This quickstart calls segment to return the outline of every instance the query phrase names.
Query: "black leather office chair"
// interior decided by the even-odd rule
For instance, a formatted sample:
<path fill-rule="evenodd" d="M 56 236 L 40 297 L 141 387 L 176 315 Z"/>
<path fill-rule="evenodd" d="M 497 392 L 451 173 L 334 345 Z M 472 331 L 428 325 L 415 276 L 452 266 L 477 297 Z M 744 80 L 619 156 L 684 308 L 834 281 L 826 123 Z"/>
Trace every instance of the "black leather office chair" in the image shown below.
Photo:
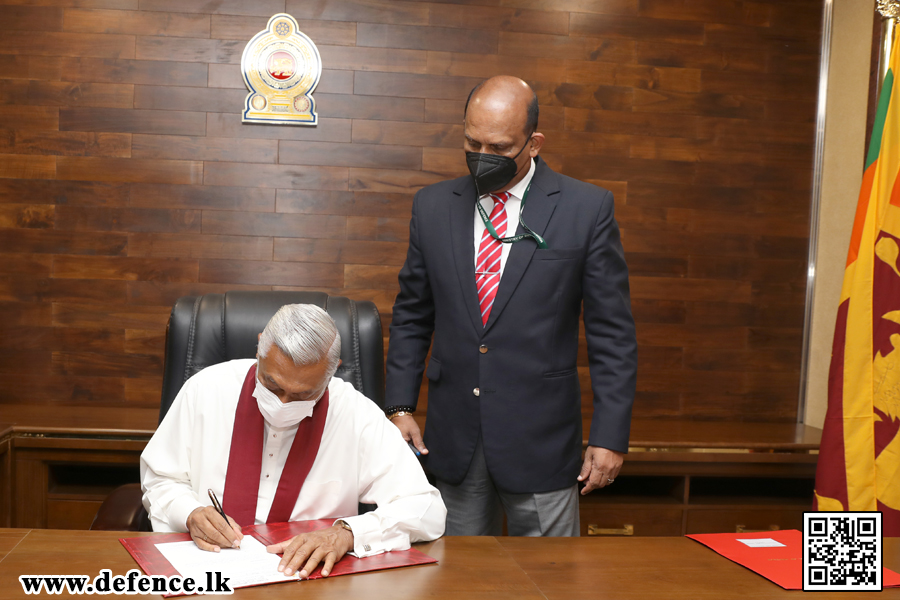
<path fill-rule="evenodd" d="M 285 304 L 313 304 L 321 307 L 334 319 L 341 337 L 341 365 L 335 374 L 384 408 L 384 363 L 382 329 L 379 313 L 372 302 L 356 301 L 319 292 L 260 291 L 256 292 L 232 292 L 180 298 L 173 308 L 167 328 L 164 372 L 159 419 L 160 423 L 186 380 L 204 368 L 230 360 L 255 357 L 258 335 L 278 309 Z M 98 511 L 90 528 L 101 530 L 150 531 L 149 520 L 141 502 L 140 484 L 128 484 L 117 489 L 106 499 Z"/>

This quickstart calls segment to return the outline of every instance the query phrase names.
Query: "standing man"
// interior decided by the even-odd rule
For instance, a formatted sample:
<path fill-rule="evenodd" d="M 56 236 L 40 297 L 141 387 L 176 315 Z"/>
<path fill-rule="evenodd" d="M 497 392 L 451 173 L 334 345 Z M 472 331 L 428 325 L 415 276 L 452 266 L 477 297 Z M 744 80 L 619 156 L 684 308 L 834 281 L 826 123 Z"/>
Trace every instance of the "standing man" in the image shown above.
<path fill-rule="evenodd" d="M 424 455 L 448 509 L 446 535 L 499 535 L 503 508 L 511 535 L 579 536 L 578 481 L 585 483 L 582 495 L 612 483 L 619 471 L 627 448 L 636 377 L 636 339 L 629 298 L 628 275 L 609 191 L 553 172 L 538 156 L 545 136 L 537 132 L 538 104 L 533 90 L 521 79 L 503 76 L 491 78 L 474 89 L 466 105 L 464 150 L 471 175 L 422 188 L 413 202 L 408 256 L 399 276 L 400 292 L 394 305 L 386 372 L 387 416 Z M 578 324 L 582 303 L 594 404 L 588 447 L 582 463 L 582 425 L 580 387 L 577 370 Z M 429 402 L 424 440 L 413 417 L 431 338 L 433 353 L 427 367 Z"/>

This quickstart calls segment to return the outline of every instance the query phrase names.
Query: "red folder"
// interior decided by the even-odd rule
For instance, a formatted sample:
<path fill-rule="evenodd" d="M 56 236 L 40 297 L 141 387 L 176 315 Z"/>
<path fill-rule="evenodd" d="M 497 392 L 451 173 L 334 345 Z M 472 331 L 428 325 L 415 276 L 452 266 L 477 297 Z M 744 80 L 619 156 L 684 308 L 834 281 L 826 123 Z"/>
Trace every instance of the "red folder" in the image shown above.
<path fill-rule="evenodd" d="M 171 576 L 179 574 L 155 546 L 161 543 L 188 541 L 192 538 L 186 533 L 169 533 L 150 536 L 118 539 L 147 575 L 156 575 Z M 402 551 L 394 551 L 364 558 L 357 558 L 346 554 L 333 568 L 329 577 L 416 565 L 437 563 L 437 560 L 415 549 Z M 300 534 L 329 527 L 333 524 L 334 519 L 316 520 L 247 526 L 242 528 L 243 535 L 251 535 L 265 545 L 271 545 Z M 319 565 L 308 579 L 322 579 L 321 569 L 323 565 Z"/>
<path fill-rule="evenodd" d="M 797 530 L 782 530 L 750 533 L 694 534 L 685 536 L 707 546 L 719 554 L 740 565 L 753 571 L 787 590 L 799 590 L 803 588 L 802 555 L 803 533 Z M 737 539 L 765 539 L 770 538 L 785 545 L 778 547 L 749 547 Z M 883 587 L 900 587 L 900 575 L 884 567 L 882 581 Z"/>

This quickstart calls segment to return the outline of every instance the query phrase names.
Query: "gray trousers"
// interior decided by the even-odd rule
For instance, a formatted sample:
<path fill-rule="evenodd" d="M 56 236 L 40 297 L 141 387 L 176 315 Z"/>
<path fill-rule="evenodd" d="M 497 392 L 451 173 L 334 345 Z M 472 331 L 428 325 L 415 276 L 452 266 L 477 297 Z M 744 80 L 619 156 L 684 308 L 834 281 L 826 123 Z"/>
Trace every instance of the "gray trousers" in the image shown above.
<path fill-rule="evenodd" d="M 550 492 L 514 494 L 501 491 L 494 485 L 486 465 L 480 436 L 473 458 L 464 480 L 456 486 L 437 479 L 436 485 L 448 510 L 445 534 L 455 536 L 500 535 L 502 531 L 502 510 L 506 513 L 508 534 L 514 536 L 579 536 L 578 485 Z"/>

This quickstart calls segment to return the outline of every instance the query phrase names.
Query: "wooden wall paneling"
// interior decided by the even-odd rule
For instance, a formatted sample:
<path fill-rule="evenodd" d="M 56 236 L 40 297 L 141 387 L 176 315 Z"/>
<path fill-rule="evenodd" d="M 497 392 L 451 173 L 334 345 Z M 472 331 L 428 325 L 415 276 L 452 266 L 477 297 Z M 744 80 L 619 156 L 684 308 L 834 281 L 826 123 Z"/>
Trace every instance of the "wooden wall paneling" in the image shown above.
<path fill-rule="evenodd" d="M 224 0 L 89 0 L 28 4 L 17 1 L 0 7 L 0 257 L 6 266 L 0 278 L 0 301 L 8 331 L 0 339 L 0 403 L 151 408 L 159 401 L 161 346 L 171 304 L 180 296 L 240 289 L 318 289 L 377 302 L 386 330 L 406 249 L 412 197 L 422 186 L 467 174 L 461 146 L 464 101 L 471 88 L 492 74 L 513 74 L 531 83 L 541 102 L 540 129 L 548 137 L 542 156 L 557 171 L 611 189 L 630 271 L 633 313 L 638 324 L 640 367 L 635 414 L 646 418 L 794 419 L 804 293 L 821 7 L 814 3 L 633 0 L 415 0 Z M 246 92 L 238 65 L 245 43 L 282 10 L 291 13 L 320 48 L 325 70 L 315 95 L 320 120 L 316 128 L 242 124 L 240 115 Z M 584 406 L 589 411 L 591 396 L 583 338 L 578 362 Z M 45 348 L 13 356 L 30 337 Z"/>
<path fill-rule="evenodd" d="M 433 173 L 437 173 L 448 178 L 464 176 L 469 173 L 466 165 L 461 163 L 459 156 L 460 152 L 459 148 L 424 148 L 423 153 L 422 166 L 423 170 Z"/>
<path fill-rule="evenodd" d="M 600 60 L 617 63 L 627 63 L 634 62 L 636 41 L 628 40 L 580 36 L 566 36 L 543 34 L 530 34 L 511 32 L 499 32 L 498 54 L 505 56 L 524 56 L 536 58 L 554 57 L 559 60 Z"/>
<path fill-rule="evenodd" d="M 230 290 L 242 291 L 267 290 L 273 289 L 272 285 L 253 285 L 230 283 L 211 283 L 191 282 L 187 283 L 173 282 L 143 281 L 129 281 L 127 285 L 125 295 L 127 305 L 135 307 L 143 307 L 149 310 L 163 310 L 159 307 L 164 307 L 166 311 L 165 315 L 167 320 L 171 308 L 180 297 L 187 296 L 196 296 L 211 293 L 224 293 Z M 155 323 L 143 326 L 149 330 L 156 330 L 160 329 Z"/>
<path fill-rule="evenodd" d="M 133 58 L 144 60 L 176 61 L 206 63 L 225 63 L 240 64 L 240 58 L 247 41 L 188 38 L 170 38 L 158 36 L 138 36 L 134 44 Z"/>
<path fill-rule="evenodd" d="M 346 218 L 342 216 L 265 213 L 246 213 L 230 211 L 210 211 L 203 211 L 202 220 L 202 229 L 205 234 L 228 235 L 243 235 L 338 239 L 344 239 L 346 232 Z"/>
<path fill-rule="evenodd" d="M 85 132 L 67 132 L 22 130 L 18 131 L 9 130 L 0 134 L 0 152 L 8 152 L 16 154 L 30 154 L 76 156 L 90 156 L 120 158 L 127 158 L 131 156 L 132 139 L 130 134 Z"/>
<path fill-rule="evenodd" d="M 11 130 L 21 128 L 31 130 L 39 129 L 44 130 L 56 130 L 59 126 L 59 109 L 54 107 L 34 106 L 0 106 L 0 127 Z"/>
<path fill-rule="evenodd" d="M 128 249 L 129 256 L 155 258 L 203 258 L 226 259 L 273 260 L 273 239 L 269 237 L 262 237 L 215 235 L 152 233 L 137 233 L 129 236 Z"/>
<path fill-rule="evenodd" d="M 526 8 L 536 10 L 554 10 L 570 12 L 581 12 L 597 14 L 622 15 L 634 15 L 638 13 L 639 0 L 606 0 L 599 2 L 592 0 L 499 0 L 499 6 L 518 8 Z"/>
<path fill-rule="evenodd" d="M 380 23 L 414 25 L 428 25 L 429 7 L 427 3 L 386 0 L 318 0 L 311 2 L 304 0 L 286 0 L 286 11 L 297 19 L 315 19 L 369 23 Z"/>
<path fill-rule="evenodd" d="M 131 108 L 134 102 L 134 88 L 129 84 L 87 83 L 54 82 L 31 80 L 27 82 L 17 80 L 2 80 L 0 84 L 0 103 L 21 105 L 30 104 L 41 106 L 84 106 L 118 108 Z"/>
<path fill-rule="evenodd" d="M 265 285 L 286 285 L 315 287 L 342 287 L 344 278 L 343 266 L 338 264 L 320 263 L 244 261 L 203 259 L 200 263 L 199 281 L 209 283 L 234 283 Z"/>
<path fill-rule="evenodd" d="M 333 143 L 325 142 L 296 142 L 283 140 L 278 143 L 278 163 L 283 164 L 291 164 L 321 166 L 335 166 L 397 169 L 420 169 L 422 165 L 422 149 L 413 147 L 386 145 Z"/>
<path fill-rule="evenodd" d="M 174 184 L 193 184 L 202 182 L 203 163 L 195 161 L 102 158 L 65 156 L 57 158 L 57 176 L 62 179 L 101 181 L 173 183 Z"/>
<path fill-rule="evenodd" d="M 245 163 L 207 162 L 203 168 L 203 184 L 211 185 L 306 189 L 347 190 L 348 168 L 322 166 L 312 167 L 303 167 L 292 165 L 270 165 Z M 177 162 L 175 161 L 154 161 L 158 162 Z"/>
<path fill-rule="evenodd" d="M 127 242 L 127 236 L 119 233 L 96 234 L 85 235 L 80 233 L 54 230 L 8 229 L 1 232 L 0 239 L 0 252 L 26 252 L 77 255 L 120 255 L 124 253 Z"/>
<path fill-rule="evenodd" d="M 374 119 L 396 121 L 412 121 L 419 122 L 423 120 L 424 112 L 424 100 L 420 98 L 400 98 L 392 96 L 363 95 L 356 89 L 354 95 L 338 94 L 316 94 L 317 102 L 327 103 L 333 116 L 338 118 L 349 119 Z M 362 73 L 356 73 L 355 78 L 361 77 Z"/>
<path fill-rule="evenodd" d="M 454 76 L 477 77 L 487 78 L 497 74 L 503 74 L 515 76 L 530 81 L 556 80 L 559 75 L 559 61 L 547 58 L 522 57 L 493 54 L 485 54 L 427 51 L 427 74 Z"/>
<path fill-rule="evenodd" d="M 461 149 L 464 139 L 463 126 L 461 116 L 459 122 L 452 124 L 400 122 L 392 121 L 354 119 L 352 126 L 352 141 L 365 144 L 395 144 L 415 146 L 453 148 L 457 150 Z"/>
<path fill-rule="evenodd" d="M 34 31 L 9 31 L 0 36 L 0 53 L 34 55 L 106 58 L 135 58 L 135 37 L 130 35 L 90 34 L 59 32 L 50 32 L 42 33 L 39 43 L 35 43 Z"/>
<path fill-rule="evenodd" d="M 356 216 L 347 218 L 347 238 L 355 240 L 389 241 L 396 242 L 407 242 L 409 231 L 409 219 L 403 218 L 373 218 Z"/>
<path fill-rule="evenodd" d="M 145 11 L 153 11 L 232 15 L 269 17 L 280 12 L 285 12 L 285 5 L 284 0 L 260 0 L 250 3 L 239 0 L 218 0 L 213 7 L 205 0 L 141 0 L 141 9 Z"/>
<path fill-rule="evenodd" d="M 171 311 L 171 306 L 148 306 L 125 304 L 109 300 L 104 303 L 95 303 L 91 304 L 72 302 L 57 302 L 52 305 L 52 322 L 54 326 L 67 327 L 144 329 L 150 330 L 164 328 Z"/>
<path fill-rule="evenodd" d="M 459 29 L 440 27 L 424 27 L 401 25 L 358 23 L 357 28 L 357 45 L 365 47 L 378 47 L 455 52 L 496 53 L 498 45 L 498 33 L 494 31 L 486 31 L 474 29 Z"/>
<path fill-rule="evenodd" d="M 326 214 L 352 216 L 394 217 L 408 220 L 412 203 L 412 196 L 408 194 L 324 191 L 314 190 L 291 190 L 277 189 L 276 212 L 310 214 Z"/>
<path fill-rule="evenodd" d="M 174 185 L 137 183 L 129 185 L 127 205 L 134 207 L 157 208 L 196 209 L 207 208 L 228 211 L 272 212 L 275 205 L 275 190 L 249 187 L 204 186 L 196 185 Z"/>
<path fill-rule="evenodd" d="M 398 242 L 351 240 L 339 240 L 292 238 L 276 238 L 274 248 L 274 261 L 290 261 L 377 265 L 402 266 L 406 258 L 407 246 L 405 241 Z"/>
<path fill-rule="evenodd" d="M 354 46 L 356 39 L 356 22 L 349 22 L 320 20 L 316 18 L 310 19 L 302 19 L 296 13 L 292 13 L 299 21 L 301 30 L 312 39 L 320 47 L 324 45 L 341 45 Z M 223 39 L 248 40 L 265 28 L 269 17 L 250 17 L 229 15 L 214 14 L 209 17 L 211 24 L 210 38 Z"/>
<path fill-rule="evenodd" d="M 202 112 L 188 112 L 124 109 L 65 108 L 59 111 L 59 129 L 65 131 L 96 131 L 130 133 L 189 135 L 204 135 L 206 131 L 206 114 Z"/>
<path fill-rule="evenodd" d="M 545 11 L 500 7 L 445 4 L 434 4 L 429 9 L 429 24 L 433 26 L 489 30 L 494 31 L 511 31 L 565 35 L 569 34 L 569 15 L 562 11 Z"/>
<path fill-rule="evenodd" d="M 207 78 L 209 69 L 206 64 L 185 62 L 121 59 L 74 57 L 61 59 L 60 70 L 60 78 L 64 81 L 82 81 L 139 84 L 143 85 L 200 86 Z"/>
<path fill-rule="evenodd" d="M 361 168 L 351 168 L 349 174 L 349 186 L 351 190 L 393 193 L 412 193 L 423 187 L 446 179 L 439 174 L 420 171 L 404 170 L 385 170 Z"/>
<path fill-rule="evenodd" d="M 197 210 L 92 207 L 72 206 L 58 206 L 57 211 L 59 216 L 56 221 L 56 228 L 63 230 L 86 231 L 156 232 L 183 233 L 192 232 L 198 235 L 201 231 L 201 213 Z M 129 252 L 133 249 L 129 243 Z"/>
<path fill-rule="evenodd" d="M 31 156 L 12 154 L 0 154 L 0 178 L 35 179 L 51 179 L 56 177 L 57 162 L 56 157 L 39 155 Z"/>
<path fill-rule="evenodd" d="M 63 30 L 84 33 L 103 33 L 204 38 L 210 35 L 210 16 L 205 14 L 187 14 L 172 12 L 149 11 L 143 6 L 143 11 L 127 11 L 69 8 L 65 9 L 64 14 Z"/>
<path fill-rule="evenodd" d="M 113 279 L 136 280 L 177 281 L 189 281 L 196 280 L 198 265 L 196 260 L 166 259 L 150 259 L 138 257 L 78 256 L 59 256 L 54 258 L 53 273 L 54 278 L 85 279 Z"/>
<path fill-rule="evenodd" d="M 481 82 L 481 78 L 453 77 L 445 77 L 430 75 L 359 72 L 355 75 L 354 88 L 354 93 L 359 95 L 386 96 L 390 95 L 413 98 L 464 99 L 475 85 Z"/>
<path fill-rule="evenodd" d="M 274 140 L 245 140 L 238 144 L 230 138 L 146 135 L 136 135 L 132 138 L 132 157 L 137 158 L 192 160 L 258 163 L 275 163 L 278 158 L 278 142 Z"/>
<path fill-rule="evenodd" d="M 0 56 L 0 78 L 7 79 L 41 79 L 49 81 L 58 81 L 61 77 L 63 58 L 54 56 L 23 56 L 7 54 Z"/>
<path fill-rule="evenodd" d="M 728 47 L 700 46 L 649 41 L 641 41 L 636 44 L 636 58 L 638 63 L 642 65 L 665 67 L 680 67 L 701 69 L 705 72 L 725 69 L 736 72 L 765 72 L 768 67 L 768 56 L 757 49 Z"/>
<path fill-rule="evenodd" d="M 242 139 L 260 139 L 269 140 L 280 139 L 331 142 L 351 142 L 351 133 L 352 121 L 348 118 L 320 118 L 317 127 L 287 127 L 271 125 L 255 125 L 248 127 L 242 125 L 240 114 L 208 113 L 206 123 L 206 134 L 211 137 L 218 137 Z"/>
<path fill-rule="evenodd" d="M 243 102 L 247 95 L 246 89 L 242 90 L 198 87 L 152 86 L 135 86 L 134 108 L 154 110 L 180 110 L 185 111 L 198 110 L 205 110 L 215 112 L 240 112 L 243 108 Z"/>
<path fill-rule="evenodd" d="M 377 45 L 368 47 L 360 46 L 323 46 L 319 47 L 323 62 L 335 69 L 359 71 L 393 72 L 408 73 L 425 73 L 427 69 L 427 53 L 420 49 L 406 49 L 382 48 Z"/>
<path fill-rule="evenodd" d="M 0 30 L 48 31 L 61 31 L 63 22 L 63 9 L 58 7 L 44 6 L 0 6 Z"/>
<path fill-rule="evenodd" d="M 10 204 L 0 205 L 0 227 L 5 228 L 19 228 L 40 229 L 53 227 L 54 219 L 54 205 Z"/>

